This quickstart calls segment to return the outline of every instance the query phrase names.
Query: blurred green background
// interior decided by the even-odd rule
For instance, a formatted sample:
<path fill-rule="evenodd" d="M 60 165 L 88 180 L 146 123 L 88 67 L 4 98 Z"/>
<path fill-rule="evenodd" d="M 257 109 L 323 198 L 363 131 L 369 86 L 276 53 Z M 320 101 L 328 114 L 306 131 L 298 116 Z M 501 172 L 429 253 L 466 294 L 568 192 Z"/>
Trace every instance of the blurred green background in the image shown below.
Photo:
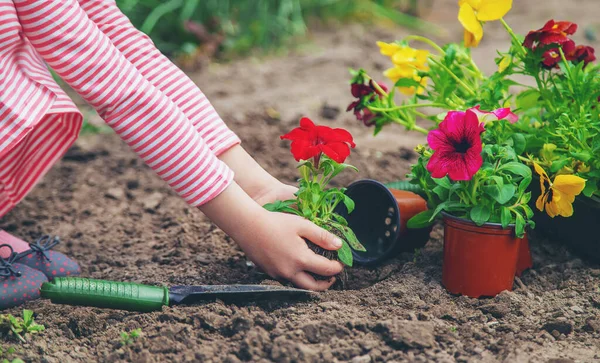
<path fill-rule="evenodd" d="M 324 22 L 344 22 L 357 21 L 365 23 L 390 23 L 417 30 L 435 31 L 435 26 L 421 21 L 418 16 L 426 12 L 431 5 L 431 0 L 167 0 L 117 0 L 117 4 L 137 28 L 150 36 L 161 51 L 170 57 L 192 55 L 198 51 L 200 46 L 203 52 L 211 56 L 225 57 L 246 54 L 254 50 L 264 51 L 293 46 L 295 42 L 302 40 L 308 33 L 308 24 L 313 21 Z"/>

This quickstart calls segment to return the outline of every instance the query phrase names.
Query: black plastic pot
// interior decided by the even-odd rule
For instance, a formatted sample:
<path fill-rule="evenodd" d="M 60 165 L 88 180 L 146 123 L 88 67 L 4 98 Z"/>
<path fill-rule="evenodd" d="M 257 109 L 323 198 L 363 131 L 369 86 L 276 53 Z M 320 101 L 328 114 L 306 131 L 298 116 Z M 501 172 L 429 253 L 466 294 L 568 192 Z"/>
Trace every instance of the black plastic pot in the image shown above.
<path fill-rule="evenodd" d="M 352 213 L 348 214 L 346 207 L 341 203 L 335 211 L 345 217 L 349 225 L 355 233 L 360 242 L 366 247 L 366 252 L 353 252 L 355 263 L 363 265 L 375 265 L 402 252 L 412 252 L 416 249 L 423 247 L 429 239 L 431 228 L 419 229 L 408 229 L 405 222 L 419 211 L 421 204 L 426 209 L 426 203 L 421 197 L 413 193 L 409 192 L 391 190 L 381 183 L 374 180 L 359 180 L 348 186 L 346 193 L 355 203 L 355 209 Z"/>
<path fill-rule="evenodd" d="M 600 239 L 598 236 L 598 224 L 600 221 L 600 198 L 594 197 L 586 197 L 582 195 L 576 197 L 573 206 L 574 211 L 573 216 L 567 218 L 559 216 L 552 218 L 547 215 L 546 212 L 540 212 L 535 206 L 536 201 L 541 193 L 539 179 L 534 177 L 531 186 L 532 196 L 530 204 L 535 213 L 534 218 L 536 225 L 535 232 L 543 235 L 552 240 L 558 241 L 566 246 L 582 258 L 596 263 L 600 263 Z"/>

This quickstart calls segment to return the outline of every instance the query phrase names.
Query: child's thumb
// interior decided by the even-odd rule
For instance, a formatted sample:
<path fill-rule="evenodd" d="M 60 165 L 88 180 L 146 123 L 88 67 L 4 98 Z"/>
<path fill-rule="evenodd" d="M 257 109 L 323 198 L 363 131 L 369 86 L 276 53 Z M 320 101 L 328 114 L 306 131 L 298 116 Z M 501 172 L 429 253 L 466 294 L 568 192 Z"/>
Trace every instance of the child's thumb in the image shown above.
<path fill-rule="evenodd" d="M 325 249 L 330 250 L 336 250 L 342 247 L 342 240 L 338 237 L 324 229 L 312 223 L 312 222 L 307 221 L 301 231 L 302 237 L 303 237 L 309 240 L 313 243 Z"/>

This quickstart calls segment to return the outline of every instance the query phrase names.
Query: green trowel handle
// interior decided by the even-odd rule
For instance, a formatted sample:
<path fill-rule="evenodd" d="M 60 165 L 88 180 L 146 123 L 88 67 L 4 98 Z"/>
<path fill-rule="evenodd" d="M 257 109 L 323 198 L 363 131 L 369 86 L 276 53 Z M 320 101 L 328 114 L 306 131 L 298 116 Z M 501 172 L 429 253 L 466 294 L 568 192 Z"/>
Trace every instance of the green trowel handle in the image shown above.
<path fill-rule="evenodd" d="M 41 292 L 41 297 L 49 299 L 54 303 L 61 304 L 98 307 L 101 308 L 109 308 L 143 312 L 161 310 L 162 306 L 169 304 L 169 290 L 165 287 L 157 287 L 133 283 L 118 282 L 71 277 L 56 278 L 51 282 L 42 283 Z"/>

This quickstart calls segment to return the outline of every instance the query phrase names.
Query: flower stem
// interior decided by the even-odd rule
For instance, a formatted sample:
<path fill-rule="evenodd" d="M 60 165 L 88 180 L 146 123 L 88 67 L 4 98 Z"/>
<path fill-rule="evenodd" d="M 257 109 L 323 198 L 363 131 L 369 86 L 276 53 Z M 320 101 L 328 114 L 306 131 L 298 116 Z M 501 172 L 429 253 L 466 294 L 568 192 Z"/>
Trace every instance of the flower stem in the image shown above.
<path fill-rule="evenodd" d="M 465 83 L 445 65 L 435 60 L 431 59 L 432 63 L 434 63 L 441 67 L 459 84 L 469 93 L 473 96 L 476 96 L 476 93 Z"/>
<path fill-rule="evenodd" d="M 409 41 L 414 40 L 422 42 L 428 44 L 442 55 L 445 55 L 446 53 L 444 50 L 433 41 L 425 37 L 416 35 L 412 35 L 405 37 L 404 40 Z"/>
<path fill-rule="evenodd" d="M 390 108 L 381 108 L 369 106 L 367 106 L 369 110 L 373 111 L 384 112 L 390 112 L 399 110 L 416 108 L 425 107 L 437 107 L 444 108 L 447 106 L 446 105 L 438 103 L 428 103 L 420 104 L 416 103 L 418 104 L 410 104 L 398 106 Z"/>
<path fill-rule="evenodd" d="M 506 22 L 503 18 L 498 19 L 504 27 L 515 43 L 519 45 L 519 49 L 522 54 L 525 55 L 527 54 L 527 50 L 525 48 L 521 43 L 512 29 Z"/>

